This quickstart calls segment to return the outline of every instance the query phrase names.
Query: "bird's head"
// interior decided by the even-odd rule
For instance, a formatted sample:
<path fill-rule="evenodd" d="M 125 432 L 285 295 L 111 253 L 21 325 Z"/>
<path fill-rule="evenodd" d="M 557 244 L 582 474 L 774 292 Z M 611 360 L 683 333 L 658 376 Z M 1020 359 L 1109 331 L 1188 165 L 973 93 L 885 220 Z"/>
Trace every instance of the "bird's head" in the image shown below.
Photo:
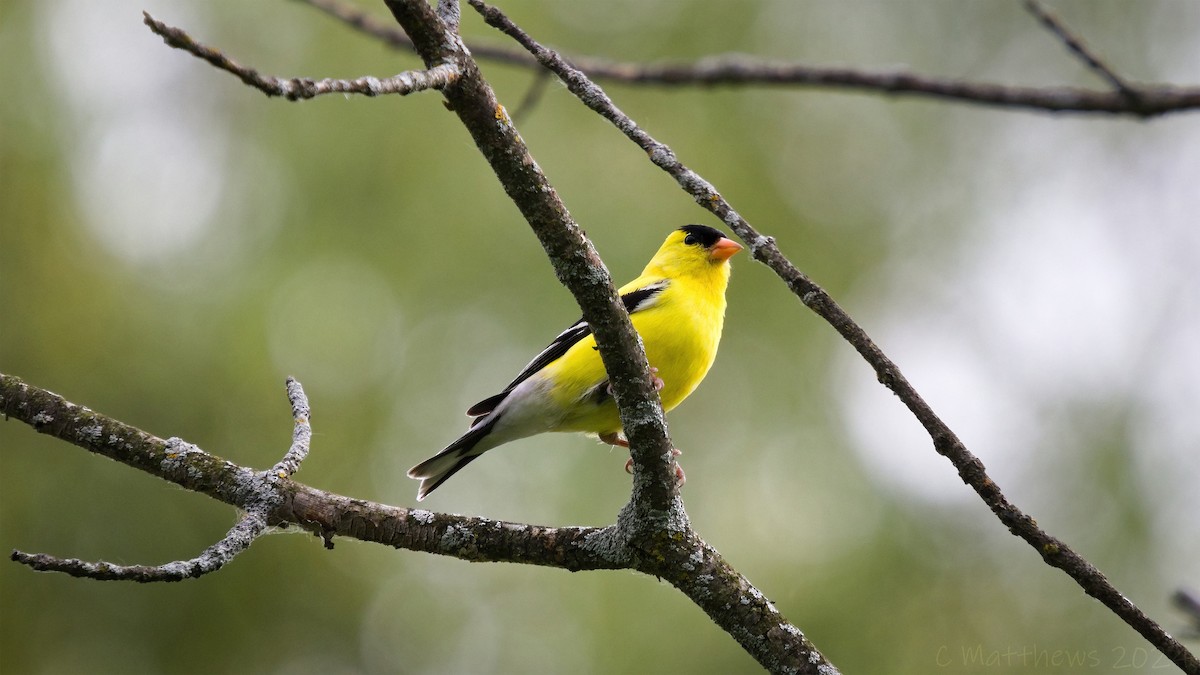
<path fill-rule="evenodd" d="M 742 249 L 741 245 L 728 238 L 717 229 L 703 225 L 691 224 L 672 231 L 646 268 L 646 273 L 657 273 L 667 277 L 685 273 L 692 274 L 700 274 L 719 270 L 728 274 L 728 259 Z"/>

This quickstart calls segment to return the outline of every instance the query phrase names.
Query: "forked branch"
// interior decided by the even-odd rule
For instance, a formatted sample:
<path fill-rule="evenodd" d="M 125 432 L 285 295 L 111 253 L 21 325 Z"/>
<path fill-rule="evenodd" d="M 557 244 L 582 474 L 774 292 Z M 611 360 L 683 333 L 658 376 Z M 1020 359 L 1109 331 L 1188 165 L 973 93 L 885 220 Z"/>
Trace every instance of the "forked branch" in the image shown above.
<path fill-rule="evenodd" d="M 286 386 L 294 421 L 292 443 L 285 455 L 271 470 L 257 476 L 263 485 L 247 491 L 248 502 L 239 505 L 245 513 L 221 540 L 204 550 L 199 556 L 155 566 L 136 565 L 124 566 L 101 561 L 90 562 L 72 558 L 61 558 L 47 554 L 31 554 L 14 549 L 11 559 L 39 571 L 54 571 L 97 580 L 129 580 L 142 583 L 179 581 L 202 576 L 220 569 L 267 531 L 269 519 L 281 500 L 272 485 L 294 474 L 308 453 L 311 437 L 308 400 L 299 381 L 289 377 Z M 3 384 L 0 407 L 7 416 L 14 405 L 16 413 L 28 413 L 35 400 L 42 403 L 33 419 L 55 420 L 72 414 L 76 407 L 53 397 L 49 393 L 0 380 Z M 164 442 L 166 462 L 187 462 L 191 456 L 206 453 L 174 436 Z M 110 440 L 125 437 L 144 438 L 149 435 L 133 429 L 133 433 L 109 436 Z M 115 424 L 105 418 L 108 427 Z M 98 424 L 86 428 L 100 429 Z M 57 426 L 65 431 L 70 426 Z"/>
<path fill-rule="evenodd" d="M 117 566 L 15 551 L 12 558 L 42 571 L 56 571 L 103 580 L 176 581 L 215 571 L 270 527 L 299 526 L 324 538 L 328 547 L 337 536 L 480 562 L 517 562 L 576 570 L 621 568 L 630 566 L 602 544 L 611 538 L 611 528 L 543 527 L 394 507 L 326 492 L 295 482 L 290 477 L 307 454 L 311 432 L 307 402 L 298 382 L 289 378 L 288 390 L 293 412 L 293 442 L 282 460 L 269 470 L 261 473 L 225 460 L 177 438 L 163 439 L 73 403 L 11 375 L 0 373 L 0 415 L 24 422 L 38 431 L 246 511 L 247 515 L 228 536 L 195 559 L 158 566 Z"/>

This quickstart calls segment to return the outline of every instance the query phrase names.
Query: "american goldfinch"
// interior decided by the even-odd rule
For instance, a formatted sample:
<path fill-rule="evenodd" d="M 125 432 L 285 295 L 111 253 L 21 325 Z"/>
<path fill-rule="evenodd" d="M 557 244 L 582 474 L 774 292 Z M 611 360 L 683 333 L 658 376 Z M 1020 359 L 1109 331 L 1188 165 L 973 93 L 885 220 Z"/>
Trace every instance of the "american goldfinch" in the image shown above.
<path fill-rule="evenodd" d="M 596 435 L 606 443 L 624 445 L 618 411 L 590 327 L 582 318 L 561 333 L 500 392 L 479 402 L 466 412 L 473 419 L 467 432 L 434 456 L 411 468 L 406 475 L 421 482 L 417 496 L 418 502 L 484 452 L 508 442 L 544 432 L 582 432 Z M 725 293 L 730 273 L 729 258 L 743 248 L 714 228 L 692 224 L 671 233 L 638 278 L 622 287 L 620 293 L 633 325 L 641 336 L 665 412 L 675 408 L 697 387 L 713 364 L 721 335 L 726 304 Z"/>

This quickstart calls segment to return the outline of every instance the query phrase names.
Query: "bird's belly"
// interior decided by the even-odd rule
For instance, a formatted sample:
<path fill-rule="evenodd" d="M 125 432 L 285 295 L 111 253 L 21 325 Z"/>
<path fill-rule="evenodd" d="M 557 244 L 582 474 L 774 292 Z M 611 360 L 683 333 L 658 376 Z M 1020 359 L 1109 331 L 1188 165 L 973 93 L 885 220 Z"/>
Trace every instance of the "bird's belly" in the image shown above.
<path fill-rule="evenodd" d="M 594 337 L 588 336 L 575 345 L 565 354 L 546 368 L 544 372 L 546 377 L 556 383 L 550 391 L 560 416 L 554 426 L 555 431 L 599 433 L 618 432 L 621 428 L 618 411 L 611 395 L 607 390 L 607 375 L 595 346 Z"/>
<path fill-rule="evenodd" d="M 556 383 L 551 392 L 561 416 L 551 430 L 596 433 L 601 434 L 620 431 L 622 427 L 615 402 L 607 389 L 607 375 L 595 346 L 594 337 L 589 336 L 574 346 L 562 357 L 547 367 L 543 374 Z M 719 332 L 715 336 L 683 326 L 647 326 L 635 315 L 635 326 L 642 335 L 651 334 L 656 336 L 654 340 L 644 341 L 650 366 L 657 369 L 656 375 L 664 384 L 659 393 L 665 411 L 670 411 L 693 392 L 714 362 Z"/>

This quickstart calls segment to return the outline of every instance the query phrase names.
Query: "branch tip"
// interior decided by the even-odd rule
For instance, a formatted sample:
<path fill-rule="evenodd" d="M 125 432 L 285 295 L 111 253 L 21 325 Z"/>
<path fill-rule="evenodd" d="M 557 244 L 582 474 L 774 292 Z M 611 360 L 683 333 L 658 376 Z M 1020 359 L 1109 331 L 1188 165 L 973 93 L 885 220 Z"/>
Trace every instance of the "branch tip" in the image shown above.
<path fill-rule="evenodd" d="M 299 470 L 301 464 L 309 453 L 312 433 L 310 419 L 310 406 L 306 395 L 300 382 L 290 375 L 286 380 L 286 388 L 294 422 L 291 446 L 280 461 L 273 466 L 269 473 L 276 478 L 289 478 Z"/>
<path fill-rule="evenodd" d="M 37 571 L 64 573 L 74 577 L 105 581 L 133 581 L 138 583 L 175 582 L 198 577 L 217 571 L 239 554 L 267 530 L 264 513 L 250 511 L 219 541 L 206 549 L 197 557 L 187 560 L 179 560 L 156 566 L 133 565 L 129 566 L 117 565 L 104 561 L 86 561 L 74 558 L 60 558 L 52 555 L 39 553 L 29 554 L 15 549 L 10 558 Z"/>

